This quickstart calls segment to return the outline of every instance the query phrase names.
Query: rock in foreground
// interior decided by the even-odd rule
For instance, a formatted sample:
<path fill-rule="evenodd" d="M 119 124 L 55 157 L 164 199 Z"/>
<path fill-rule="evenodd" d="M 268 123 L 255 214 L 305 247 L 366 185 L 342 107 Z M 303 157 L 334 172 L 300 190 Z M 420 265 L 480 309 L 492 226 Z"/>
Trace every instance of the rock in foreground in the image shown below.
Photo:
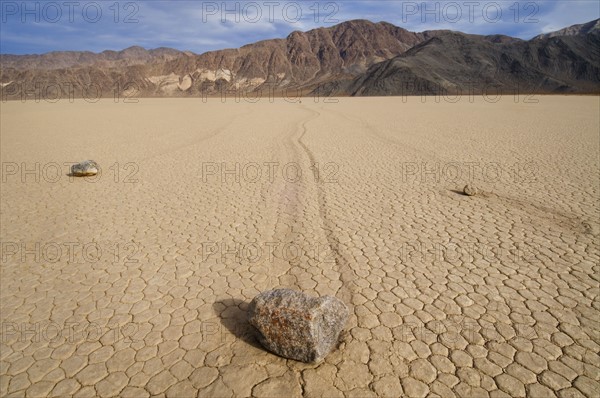
<path fill-rule="evenodd" d="M 322 361 L 338 343 L 340 334 L 344 328 L 348 317 L 348 309 L 344 303 L 335 297 L 327 296 L 316 298 L 291 289 L 277 289 L 261 293 L 253 299 L 248 308 L 250 324 L 258 330 L 258 339 L 263 346 L 272 352 L 283 357 L 309 363 Z"/>
<path fill-rule="evenodd" d="M 97 174 L 100 168 L 96 162 L 92 160 L 88 160 L 75 164 L 71 166 L 71 174 L 74 176 L 92 176 Z"/>
<path fill-rule="evenodd" d="M 463 191 L 465 195 L 470 196 L 474 196 L 478 194 L 479 192 L 478 188 L 472 185 L 468 184 L 464 187 Z"/>

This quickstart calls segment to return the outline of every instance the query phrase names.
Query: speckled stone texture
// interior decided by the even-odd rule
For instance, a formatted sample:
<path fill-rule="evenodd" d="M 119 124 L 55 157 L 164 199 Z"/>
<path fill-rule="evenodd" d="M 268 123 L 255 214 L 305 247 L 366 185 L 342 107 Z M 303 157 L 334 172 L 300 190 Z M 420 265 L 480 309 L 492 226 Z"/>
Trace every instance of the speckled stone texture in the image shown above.
<path fill-rule="evenodd" d="M 348 309 L 342 301 L 334 297 L 326 296 L 317 298 L 309 296 L 301 292 L 290 289 L 277 289 L 264 292 L 255 297 L 249 307 L 249 322 L 258 330 L 258 338 L 262 345 L 271 351 L 283 357 L 309 363 L 319 362 L 323 360 L 338 343 L 340 334 L 348 320 Z"/>
<path fill-rule="evenodd" d="M 95 175 L 100 171 L 100 167 L 95 161 L 91 160 L 85 160 L 85 161 L 75 164 L 71 166 L 71 174 L 74 176 L 91 176 Z"/>
<path fill-rule="evenodd" d="M 470 196 L 474 196 L 478 194 L 479 192 L 478 188 L 472 185 L 468 184 L 464 187 L 463 191 L 465 195 Z"/>

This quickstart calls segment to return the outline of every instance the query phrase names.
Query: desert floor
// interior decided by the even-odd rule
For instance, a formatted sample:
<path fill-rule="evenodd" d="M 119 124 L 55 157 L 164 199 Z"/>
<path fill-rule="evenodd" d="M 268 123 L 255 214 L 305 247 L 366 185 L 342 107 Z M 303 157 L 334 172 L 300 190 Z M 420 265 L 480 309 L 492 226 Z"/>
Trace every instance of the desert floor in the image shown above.
<path fill-rule="evenodd" d="M 432 396 L 595 397 L 600 393 L 599 208 L 600 101 L 598 97 L 523 96 L 492 103 L 479 97 L 452 102 L 427 98 L 344 98 L 330 102 L 305 98 L 300 103 L 263 99 L 257 102 L 210 99 L 142 99 L 138 102 L 1 102 L 1 336 L 0 396 L 94 396 L 311 397 Z M 278 357 L 259 347 L 245 319 L 248 302 L 261 291 L 280 286 L 341 298 L 352 312 L 341 345 L 319 365 L 309 365 Z M 68 164 L 87 159 L 97 160 L 104 170 L 95 178 L 69 178 Z M 481 193 L 471 198 L 460 193 L 467 182 L 479 187 Z"/>

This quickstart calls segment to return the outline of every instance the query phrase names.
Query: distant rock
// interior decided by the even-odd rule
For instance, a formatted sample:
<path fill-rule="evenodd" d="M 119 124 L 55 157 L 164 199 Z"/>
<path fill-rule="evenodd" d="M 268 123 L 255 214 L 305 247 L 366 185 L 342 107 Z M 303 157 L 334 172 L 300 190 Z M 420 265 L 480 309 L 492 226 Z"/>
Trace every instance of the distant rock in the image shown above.
<path fill-rule="evenodd" d="M 334 297 L 326 296 L 317 298 L 309 296 L 301 292 L 289 289 L 277 289 L 264 292 L 255 297 L 249 305 L 249 323 L 257 329 L 259 342 L 271 352 L 283 357 L 309 363 L 321 362 L 338 343 L 340 335 L 345 326 L 349 314 L 348 309 L 342 301 Z"/>
<path fill-rule="evenodd" d="M 71 166 L 71 174 L 74 176 L 91 176 L 95 175 L 100 171 L 100 167 L 95 161 L 91 160 L 87 160 L 82 162 L 75 164 Z"/>
<path fill-rule="evenodd" d="M 479 194 L 479 192 L 478 188 L 470 184 L 468 184 L 464 187 L 463 192 L 464 194 L 468 196 L 474 196 Z"/>

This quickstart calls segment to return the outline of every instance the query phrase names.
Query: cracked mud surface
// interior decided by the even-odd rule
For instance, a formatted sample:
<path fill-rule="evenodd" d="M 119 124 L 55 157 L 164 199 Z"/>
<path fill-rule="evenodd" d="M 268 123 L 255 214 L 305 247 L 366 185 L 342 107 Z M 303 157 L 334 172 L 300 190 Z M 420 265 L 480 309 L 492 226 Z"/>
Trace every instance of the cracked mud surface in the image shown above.
<path fill-rule="evenodd" d="M 403 103 L 401 98 L 340 99 L 340 103 L 232 102 L 144 98 L 137 104 L 93 103 L 2 103 L 0 147 L 3 165 L 1 208 L 0 397 L 49 396 L 358 397 L 509 397 L 595 397 L 600 393 L 599 254 L 599 118 L 597 97 L 538 97 L 538 104 L 513 103 L 512 97 L 498 102 L 421 103 L 418 97 Z M 271 355 L 258 345 L 245 321 L 247 304 L 262 290 L 283 286 L 343 299 L 352 313 L 341 345 L 319 365 L 304 364 Z M 90 158 L 104 167 L 98 180 L 71 179 L 64 164 Z M 482 193 L 470 198 L 459 193 L 467 182 L 476 185 Z"/>

